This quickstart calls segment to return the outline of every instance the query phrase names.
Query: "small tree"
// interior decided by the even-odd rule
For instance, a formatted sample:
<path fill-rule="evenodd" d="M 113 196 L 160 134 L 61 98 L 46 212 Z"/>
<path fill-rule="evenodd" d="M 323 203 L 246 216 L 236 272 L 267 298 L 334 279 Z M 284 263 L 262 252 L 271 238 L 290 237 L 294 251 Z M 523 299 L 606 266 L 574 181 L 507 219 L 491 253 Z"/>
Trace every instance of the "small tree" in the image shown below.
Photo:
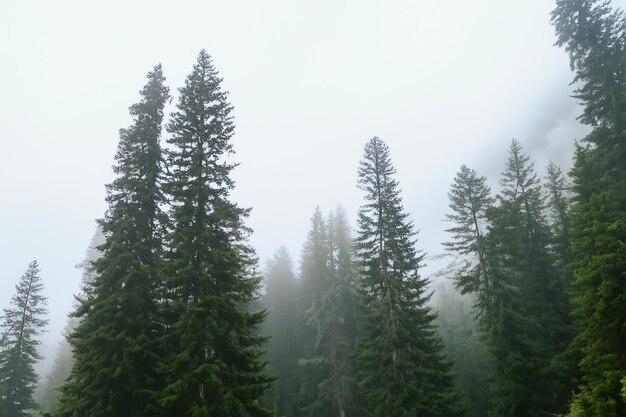
<path fill-rule="evenodd" d="M 42 317 L 48 312 L 45 307 L 47 299 L 41 293 L 44 287 L 39 276 L 40 271 L 36 261 L 32 261 L 16 287 L 16 293 L 11 300 L 11 306 L 4 310 L 2 321 L 3 332 L 0 339 L 0 417 L 25 417 L 30 415 L 30 411 L 37 407 L 33 399 L 33 392 L 38 378 L 34 369 L 35 363 L 42 358 L 38 351 L 40 341 L 36 338 L 41 335 L 43 328 L 49 321 Z"/>

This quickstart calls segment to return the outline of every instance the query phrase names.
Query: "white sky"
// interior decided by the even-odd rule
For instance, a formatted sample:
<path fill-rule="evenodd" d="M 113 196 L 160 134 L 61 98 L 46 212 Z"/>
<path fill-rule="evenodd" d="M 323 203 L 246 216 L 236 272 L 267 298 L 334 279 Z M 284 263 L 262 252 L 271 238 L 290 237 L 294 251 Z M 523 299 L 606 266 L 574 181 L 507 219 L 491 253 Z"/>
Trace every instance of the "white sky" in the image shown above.
<path fill-rule="evenodd" d="M 314 207 L 319 204 L 325 212 L 341 202 L 353 220 L 362 197 L 356 186 L 356 170 L 365 142 L 376 134 L 390 146 L 406 206 L 420 232 L 419 246 L 431 254 L 441 252 L 448 187 L 461 164 L 466 163 L 486 175 L 499 175 L 511 137 L 517 137 L 542 167 L 549 158 L 568 167 L 573 140 L 585 133 L 574 120 L 579 111 L 570 95 L 571 74 L 565 52 L 555 47 L 549 16 L 553 0 L 346 1 L 332 0 L 305 1 L 62 1 L 0 0 L 0 81 L 0 307 L 7 307 L 15 284 L 33 257 L 40 262 L 51 314 L 43 353 L 52 358 L 81 275 L 73 266 L 82 260 L 95 226 L 94 220 L 105 213 L 104 184 L 112 180 L 111 166 L 120 128 L 129 126 L 128 107 L 137 101 L 147 72 L 160 61 L 175 97 L 202 47 L 211 54 L 235 109 L 237 159 L 241 164 L 235 175 L 238 185 L 233 197 L 243 206 L 254 208 L 249 223 L 256 231 L 251 241 L 263 261 L 282 243 L 288 246 L 296 264 Z"/>

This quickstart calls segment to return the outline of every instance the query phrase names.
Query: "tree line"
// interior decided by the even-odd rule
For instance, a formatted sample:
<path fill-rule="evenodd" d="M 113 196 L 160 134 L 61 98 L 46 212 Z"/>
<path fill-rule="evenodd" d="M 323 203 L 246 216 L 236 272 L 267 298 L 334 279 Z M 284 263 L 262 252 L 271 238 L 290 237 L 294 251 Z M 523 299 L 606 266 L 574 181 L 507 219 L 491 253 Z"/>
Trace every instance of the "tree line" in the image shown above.
<path fill-rule="evenodd" d="M 164 108 L 171 99 L 160 64 L 149 73 L 139 102 L 131 107 L 132 126 L 121 130 L 114 171 L 117 178 L 107 186 L 108 211 L 98 224 L 103 236 L 86 265 L 83 284 L 67 334 L 71 353 L 56 370 L 59 395 L 49 390 L 47 416 L 340 416 L 550 416 L 626 416 L 626 104 L 626 20 L 606 2 L 557 0 L 552 16 L 558 44 L 568 52 L 575 74 L 576 96 L 583 106 L 581 120 L 593 129 L 576 147 L 575 163 L 569 177 L 551 163 L 542 182 L 528 153 L 513 139 L 495 195 L 479 173 L 463 165 L 449 189 L 450 208 L 445 217 L 449 239 L 443 244 L 453 260 L 450 273 L 457 291 L 441 290 L 432 295 L 428 279 L 419 274 L 425 255 L 417 249 L 415 228 L 404 208 L 389 148 L 378 136 L 367 142 L 358 170 L 358 186 L 364 194 L 354 233 L 341 206 L 326 215 L 316 208 L 296 273 L 286 248 L 279 248 L 268 262 L 261 279 L 245 220 L 250 211 L 232 202 L 232 109 L 210 56 L 203 50 L 179 93 L 177 108 L 165 123 Z M 33 395 L 37 378 L 32 365 L 40 358 L 37 348 L 47 312 L 36 260 L 21 278 L 9 308 L 3 310 L 0 344 L 0 417 L 24 417 L 37 408 Z M 160 147 L 163 131 L 167 132 L 167 147 Z"/>

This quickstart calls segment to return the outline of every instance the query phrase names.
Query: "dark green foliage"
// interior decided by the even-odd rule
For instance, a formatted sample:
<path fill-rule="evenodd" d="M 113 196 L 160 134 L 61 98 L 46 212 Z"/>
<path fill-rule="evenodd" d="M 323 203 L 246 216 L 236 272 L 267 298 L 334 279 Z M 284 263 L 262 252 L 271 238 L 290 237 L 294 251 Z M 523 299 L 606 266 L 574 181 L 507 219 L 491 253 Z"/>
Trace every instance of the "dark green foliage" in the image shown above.
<path fill-rule="evenodd" d="M 16 287 L 16 292 L 11 301 L 11 306 L 3 311 L 1 325 L 3 329 L 0 339 L 0 417 L 24 417 L 29 416 L 32 410 L 36 409 L 36 405 L 33 399 L 33 393 L 37 380 L 37 376 L 34 369 L 34 364 L 42 358 L 37 350 L 40 342 L 37 338 L 48 321 L 42 318 L 47 312 L 45 307 L 46 299 L 41 293 L 44 287 L 38 274 L 40 270 L 36 261 L 32 261 Z"/>
<path fill-rule="evenodd" d="M 571 312 L 572 308 L 570 297 L 573 278 L 571 266 L 574 259 L 571 247 L 572 213 L 572 200 L 571 185 L 559 167 L 549 162 L 546 175 L 545 188 L 547 195 L 547 217 L 552 239 L 550 246 L 554 261 L 553 268 L 563 295 L 555 301 L 562 304 L 555 309 L 555 313 L 560 314 L 559 320 L 562 324 L 560 331 L 570 342 L 577 332 Z M 581 377 L 577 364 L 581 357 L 581 353 L 576 344 L 572 342 L 560 352 L 553 357 L 547 372 L 553 376 L 552 385 L 553 396 L 559 403 L 559 410 L 564 411 L 575 387 L 575 382 Z"/>
<path fill-rule="evenodd" d="M 63 389 L 56 416 L 90 415 L 95 416 L 147 416 L 153 414 L 155 400 L 151 393 L 158 389 L 157 361 L 162 353 L 157 336 L 163 331 L 157 302 L 158 290 L 161 286 L 160 264 L 163 217 L 160 207 L 164 200 L 160 191 L 161 151 L 159 142 L 164 105 L 169 98 L 168 89 L 163 85 L 164 79 L 160 64 L 147 76 L 148 82 L 141 92 L 141 101 L 129 108 L 134 121 L 130 128 L 121 130 L 114 171 L 118 176 L 107 188 L 108 212 L 100 224 L 106 239 L 101 246 L 102 256 L 93 263 L 95 275 L 90 282 L 85 283 L 85 297 L 78 307 L 76 315 L 80 320 L 70 339 L 73 347 L 74 363 L 71 375 Z"/>
<path fill-rule="evenodd" d="M 562 324 L 558 319 L 560 315 L 555 314 L 555 301 L 564 294 L 553 268 L 554 261 L 548 250 L 550 238 L 543 214 L 544 204 L 542 189 L 529 157 L 523 153 L 520 144 L 513 139 L 510 147 L 508 160 L 500 181 L 502 188 L 501 194 L 497 196 L 498 204 L 490 213 L 491 219 L 490 242 L 495 276 L 506 280 L 504 284 L 508 286 L 509 297 L 517 299 L 508 301 L 502 308 L 510 309 L 509 316 L 512 322 L 500 324 L 514 328 L 514 333 L 507 335 L 506 330 L 497 333 L 498 337 L 491 341 L 492 349 L 496 353 L 496 380 L 494 387 L 497 393 L 494 404 L 493 414 L 498 416 L 519 415 L 537 416 L 550 409 L 552 379 L 542 373 L 555 353 L 560 352 L 569 343 L 569 339 L 559 340 L 556 334 Z"/>
<path fill-rule="evenodd" d="M 488 224 L 487 214 L 492 208 L 494 202 L 485 177 L 478 177 L 475 171 L 463 165 L 457 174 L 448 194 L 452 213 L 446 214 L 446 221 L 453 223 L 452 227 L 446 231 L 451 234 L 452 241 L 443 243 L 447 250 L 457 254 L 460 265 L 460 269 L 456 273 L 456 284 L 463 294 L 468 293 L 487 294 L 494 284 L 490 282 L 490 276 L 488 272 L 486 235 Z M 476 305 L 479 317 L 487 315 L 495 308 L 493 299 L 489 297 L 477 296 Z"/>
<path fill-rule="evenodd" d="M 335 212 L 330 214 L 324 223 L 318 208 L 315 213 L 309 240 L 303 255 L 303 279 L 312 287 L 315 297 L 306 312 L 308 325 L 313 329 L 313 337 L 310 341 L 310 351 L 308 356 L 300 362 L 306 369 L 313 368 L 312 377 L 316 378 L 315 391 L 317 395 L 313 402 L 306 406 L 307 414 L 315 416 L 325 415 L 346 416 L 359 415 L 354 382 L 354 367 L 351 356 L 356 335 L 355 314 L 356 292 L 354 286 L 354 275 L 350 231 L 345 212 L 339 206 Z M 313 248 L 317 247 L 316 237 L 325 237 L 318 242 L 325 247 L 326 256 L 320 256 L 321 263 L 317 268 L 318 274 L 311 274 L 311 267 L 314 260 L 307 258 L 317 255 Z M 318 236 L 318 229 L 326 230 Z"/>
<path fill-rule="evenodd" d="M 444 358 L 442 341 L 436 336 L 433 322 L 435 315 L 426 304 L 429 297 L 426 292 L 427 281 L 419 276 L 418 267 L 424 256 L 416 251 L 413 227 L 403 210 L 397 181 L 393 178 L 395 171 L 391 162 L 388 147 L 376 136 L 368 142 L 358 171 L 360 188 L 365 192 L 365 201 L 358 213 L 358 230 L 355 245 L 366 314 L 362 321 L 364 333 L 357 346 L 357 363 L 359 387 L 367 403 L 367 414 L 373 416 L 452 416 L 462 414 L 458 402 L 458 394 L 454 391 L 450 363 Z"/>
<path fill-rule="evenodd" d="M 573 299 L 576 321 L 581 330 L 576 342 L 584 354 L 579 364 L 583 375 L 582 382 L 570 408 L 570 416 L 615 417 L 626 415 L 626 399 L 623 394 L 626 384 L 626 238 L 626 22 L 621 11 L 612 10 L 608 1 L 572 1 L 558 0 L 551 17 L 557 33 L 557 45 L 564 46 L 570 57 L 571 66 L 576 72 L 576 96 L 585 107 L 580 120 L 594 128 L 578 148 L 573 171 L 574 187 L 574 212 L 572 221 L 573 275 Z"/>
<path fill-rule="evenodd" d="M 300 386 L 300 371 L 298 367 L 298 361 L 302 356 L 302 331 L 304 326 L 301 311 L 299 284 L 296 280 L 290 256 L 286 248 L 281 246 L 274 254 L 272 258 L 268 260 L 265 272 L 266 293 L 262 300 L 269 314 L 262 327 L 263 333 L 271 337 L 267 346 L 268 350 L 265 357 L 269 360 L 268 373 L 277 378 L 277 380 L 263 398 L 263 405 L 272 410 L 274 415 L 289 417 L 299 416 L 300 410 L 298 401 Z"/>
<path fill-rule="evenodd" d="M 253 250 L 244 242 L 250 230 L 244 224 L 248 211 L 229 201 L 229 194 L 234 186 L 230 174 L 235 165 L 226 159 L 233 153 L 230 141 L 234 128 L 231 115 L 232 108 L 220 86 L 221 81 L 207 52 L 201 51 L 191 73 L 180 91 L 178 107 L 167 127 L 170 135 L 167 161 L 170 173 L 166 186 L 173 208 L 171 214 L 173 229 L 169 237 L 170 259 L 168 266 L 171 328 L 166 342 L 170 353 L 161 364 L 161 371 L 168 379 L 160 401 L 167 415 L 188 416 L 231 416 L 242 415 L 265 416 L 270 413 L 260 407 L 257 400 L 267 388 L 272 378 L 264 376 L 261 346 L 265 338 L 255 335 L 255 329 L 263 320 L 265 312 L 250 312 L 247 307 L 257 296 L 260 281 L 255 272 L 256 259 Z"/>
<path fill-rule="evenodd" d="M 487 238 L 488 224 L 487 213 L 492 209 L 494 200 L 484 177 L 479 177 L 475 171 L 463 165 L 455 178 L 448 195 L 452 212 L 444 216 L 453 226 L 446 231 L 451 234 L 452 240 L 444 243 L 445 248 L 455 256 L 454 271 L 455 286 L 464 294 L 471 293 L 471 298 L 462 298 L 445 289 L 438 291 L 439 317 L 440 332 L 446 344 L 446 351 L 455 362 L 454 369 L 457 374 L 457 385 L 465 394 L 470 406 L 470 415 L 485 416 L 489 408 L 488 381 L 492 371 L 488 365 L 485 347 L 480 337 L 479 325 L 493 320 L 499 305 L 494 288 L 497 283 L 493 280 L 493 276 L 489 272 Z M 474 314 L 468 314 L 466 307 L 470 299 L 473 303 Z M 479 321 L 472 320 L 474 315 Z"/>
<path fill-rule="evenodd" d="M 528 156 L 523 153 L 520 145 L 514 140 L 511 145 L 508 160 L 500 182 L 502 187 L 496 204 L 489 194 L 485 178 L 463 166 L 455 179 L 449 194 L 452 213 L 446 217 L 455 225 L 449 230 L 453 239 L 445 245 L 461 259 L 456 272 L 456 283 L 461 292 L 474 294 L 476 311 L 493 363 L 491 399 L 493 416 L 537 416 L 564 411 L 572 388 L 573 366 L 571 359 L 572 352 L 566 353 L 573 336 L 566 291 L 567 267 L 563 261 L 557 262 L 557 244 L 544 216 L 545 205 L 543 190 Z M 551 205 L 556 204 L 561 212 L 559 228 L 566 227 L 567 203 L 562 197 L 559 181 L 555 178 L 552 187 Z"/>
<path fill-rule="evenodd" d="M 456 284 L 462 293 L 471 293 L 475 298 L 475 309 L 493 360 L 493 376 L 491 400 L 493 407 L 493 415 L 507 416 L 512 415 L 529 386 L 525 384 L 526 373 L 522 369 L 525 365 L 525 357 L 529 351 L 528 341 L 524 338 L 526 321 L 520 313 L 517 285 L 515 281 L 516 274 L 508 263 L 506 253 L 499 257 L 497 253 L 507 247 L 506 242 L 511 238 L 510 227 L 504 222 L 510 220 L 509 215 L 503 209 L 495 210 L 493 206 L 494 200 L 491 196 L 484 177 L 478 177 L 475 171 L 463 166 L 457 175 L 449 193 L 451 213 L 446 216 L 447 220 L 453 223 L 453 227 L 447 231 L 452 234 L 452 240 L 446 243 L 447 249 L 458 255 L 460 267 L 456 272 Z"/>

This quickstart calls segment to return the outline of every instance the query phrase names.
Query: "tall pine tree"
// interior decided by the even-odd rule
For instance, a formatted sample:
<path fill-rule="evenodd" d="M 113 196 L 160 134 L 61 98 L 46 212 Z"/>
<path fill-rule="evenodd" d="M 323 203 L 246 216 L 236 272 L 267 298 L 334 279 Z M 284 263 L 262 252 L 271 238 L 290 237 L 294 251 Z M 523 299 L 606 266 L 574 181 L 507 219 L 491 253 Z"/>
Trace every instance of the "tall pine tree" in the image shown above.
<path fill-rule="evenodd" d="M 36 407 L 33 397 L 33 393 L 38 378 L 34 368 L 35 363 L 42 358 L 38 350 L 40 342 L 37 337 L 41 335 L 43 328 L 49 321 L 42 317 L 48 312 L 45 307 L 47 299 L 41 294 L 44 287 L 39 276 L 39 268 L 36 261 L 32 261 L 16 286 L 16 293 L 11 300 L 11 306 L 3 311 L 1 323 L 3 330 L 0 336 L 0 417 L 28 417 Z"/>
<path fill-rule="evenodd" d="M 530 351 L 530 345 L 525 332 L 527 321 L 522 313 L 519 297 L 518 275 L 505 253 L 509 247 L 504 241 L 510 237 L 511 226 L 504 222 L 511 218 L 504 208 L 496 208 L 485 177 L 479 177 L 474 170 L 462 166 L 453 183 L 449 193 L 451 213 L 445 217 L 454 226 L 447 230 L 451 235 L 452 240 L 443 244 L 461 259 L 455 276 L 456 286 L 461 292 L 472 294 L 475 300 L 474 306 L 492 361 L 490 407 L 492 416 L 503 416 L 523 415 L 520 406 L 528 395 L 526 381 L 528 373 L 525 368 Z"/>
<path fill-rule="evenodd" d="M 358 229 L 355 246 L 366 313 L 362 320 L 365 336 L 359 340 L 356 350 L 359 386 L 367 402 L 367 414 L 378 417 L 411 416 L 438 417 L 459 415 L 458 396 L 454 390 L 450 363 L 444 358 L 442 341 L 436 336 L 433 322 L 435 315 L 426 304 L 429 298 L 426 291 L 427 281 L 419 276 L 418 271 L 423 255 L 415 250 L 413 226 L 403 209 L 398 182 L 394 178 L 395 170 L 392 164 L 388 147 L 379 138 L 375 137 L 366 144 L 363 158 L 358 168 L 359 186 L 365 193 L 365 202 L 358 212 Z"/>
<path fill-rule="evenodd" d="M 108 211 L 100 224 L 106 241 L 98 248 L 103 255 L 94 262 L 95 275 L 91 281 L 86 283 L 85 295 L 76 312 L 79 322 L 71 337 L 74 359 L 71 375 L 63 389 L 56 415 L 66 417 L 77 415 L 134 417 L 153 415 L 155 399 L 151 394 L 159 390 L 156 362 L 162 353 L 158 344 L 158 335 L 163 331 L 157 300 L 162 278 L 160 274 L 162 249 L 163 214 L 160 207 L 164 201 L 159 184 L 162 165 L 160 138 L 164 107 L 169 97 L 161 67 L 157 65 L 147 76 L 148 82 L 141 92 L 141 100 L 129 108 L 134 121 L 128 129 L 121 129 L 114 171 L 117 177 L 107 188 Z"/>
<path fill-rule="evenodd" d="M 507 356 L 515 354 L 520 361 L 500 360 L 498 369 L 501 377 L 509 380 L 511 385 L 501 384 L 495 386 L 498 392 L 494 414 L 499 415 L 519 415 L 538 416 L 545 412 L 562 412 L 568 399 L 557 396 L 555 381 L 558 377 L 551 374 L 550 361 L 558 354 L 564 351 L 571 341 L 572 336 L 567 317 L 566 293 L 555 267 L 555 259 L 550 249 L 552 237 L 544 215 L 545 205 L 543 189 L 535 172 L 533 163 L 517 141 L 513 140 L 510 146 L 508 159 L 500 181 L 502 189 L 497 197 L 498 205 L 491 212 L 490 242 L 498 272 L 508 275 L 507 279 L 517 297 L 513 305 L 520 316 L 516 319 L 517 330 L 510 336 L 515 345 L 508 348 Z"/>
<path fill-rule="evenodd" d="M 584 356 L 579 364 L 584 377 L 570 408 L 570 417 L 616 417 L 626 415 L 626 245 L 626 123 L 626 21 L 622 12 L 611 9 L 609 2 L 602 0 L 557 0 L 552 16 L 557 36 L 557 44 L 569 52 L 571 67 L 575 70 L 576 96 L 585 107 L 579 120 L 591 126 L 592 130 L 577 149 L 573 171 L 574 187 L 574 210 L 572 222 L 573 274 L 573 300 L 577 323 L 581 330 L 577 340 Z"/>
<path fill-rule="evenodd" d="M 559 412 L 565 412 L 575 386 L 576 382 L 580 377 L 580 372 L 577 365 L 581 357 L 580 349 L 573 340 L 577 332 L 572 314 L 571 293 L 571 288 L 573 277 L 571 265 L 574 259 L 571 247 L 572 213 L 572 204 L 571 185 L 567 178 L 558 166 L 551 162 L 547 166 L 544 186 L 546 194 L 547 222 L 551 235 L 551 242 L 549 247 L 554 260 L 554 268 L 560 289 L 560 295 L 555 301 L 555 312 L 561 316 L 557 319 L 561 322 L 560 334 L 565 337 L 560 347 L 561 352 L 552 357 L 547 373 L 552 375 L 552 388 L 553 400 L 557 404 Z M 565 340 L 571 343 L 565 347 Z"/>
<path fill-rule="evenodd" d="M 475 171 L 463 165 L 455 178 L 448 195 L 452 212 L 445 216 L 446 220 L 454 225 L 446 231 L 451 234 L 452 240 L 444 243 L 447 250 L 456 254 L 459 258 L 460 267 L 456 272 L 456 286 L 464 293 L 477 293 L 476 304 L 479 317 L 490 313 L 489 310 L 494 308 L 492 297 L 488 296 L 492 287 L 491 278 L 488 272 L 488 254 L 486 238 L 488 223 L 487 213 L 492 209 L 494 202 L 490 189 L 486 184 L 486 178 L 477 175 Z"/>
<path fill-rule="evenodd" d="M 233 134 L 232 108 L 220 87 L 221 81 L 208 53 L 203 50 L 180 92 L 178 107 L 167 127 L 170 134 L 167 162 L 170 174 L 167 183 L 167 191 L 173 206 L 171 214 L 173 229 L 169 237 L 170 259 L 168 268 L 171 305 L 172 328 L 168 339 L 168 348 L 173 354 L 165 357 L 161 369 L 168 379 L 160 401 L 167 415 L 188 416 L 267 416 L 268 412 L 259 406 L 258 399 L 267 388 L 271 379 L 263 374 L 264 365 L 260 348 L 264 338 L 255 334 L 255 329 L 265 317 L 265 312 L 249 312 L 248 305 L 257 297 L 260 280 L 256 275 L 256 256 L 245 240 L 250 231 L 243 223 L 249 212 L 228 200 L 234 185 L 230 175 L 235 165 L 227 160 L 233 152 L 230 140 Z"/>
<path fill-rule="evenodd" d="M 455 286 L 463 294 L 471 294 L 471 296 L 463 298 L 444 288 L 437 291 L 440 306 L 438 319 L 447 350 L 455 361 L 455 369 L 458 374 L 457 380 L 470 402 L 470 414 L 477 416 L 487 415 L 490 401 L 487 388 L 487 381 L 491 376 L 492 371 L 484 354 L 486 350 L 480 329 L 487 330 L 486 324 L 494 320 L 499 308 L 498 292 L 494 291 L 497 285 L 490 271 L 490 252 L 488 248 L 488 215 L 495 201 L 486 182 L 486 177 L 478 176 L 475 171 L 463 165 L 455 177 L 448 194 L 451 212 L 444 217 L 452 225 L 447 231 L 451 236 L 451 240 L 443 244 L 454 256 L 453 269 Z M 466 305 L 471 300 L 473 304 L 474 316 L 479 324 L 465 315 Z"/>

